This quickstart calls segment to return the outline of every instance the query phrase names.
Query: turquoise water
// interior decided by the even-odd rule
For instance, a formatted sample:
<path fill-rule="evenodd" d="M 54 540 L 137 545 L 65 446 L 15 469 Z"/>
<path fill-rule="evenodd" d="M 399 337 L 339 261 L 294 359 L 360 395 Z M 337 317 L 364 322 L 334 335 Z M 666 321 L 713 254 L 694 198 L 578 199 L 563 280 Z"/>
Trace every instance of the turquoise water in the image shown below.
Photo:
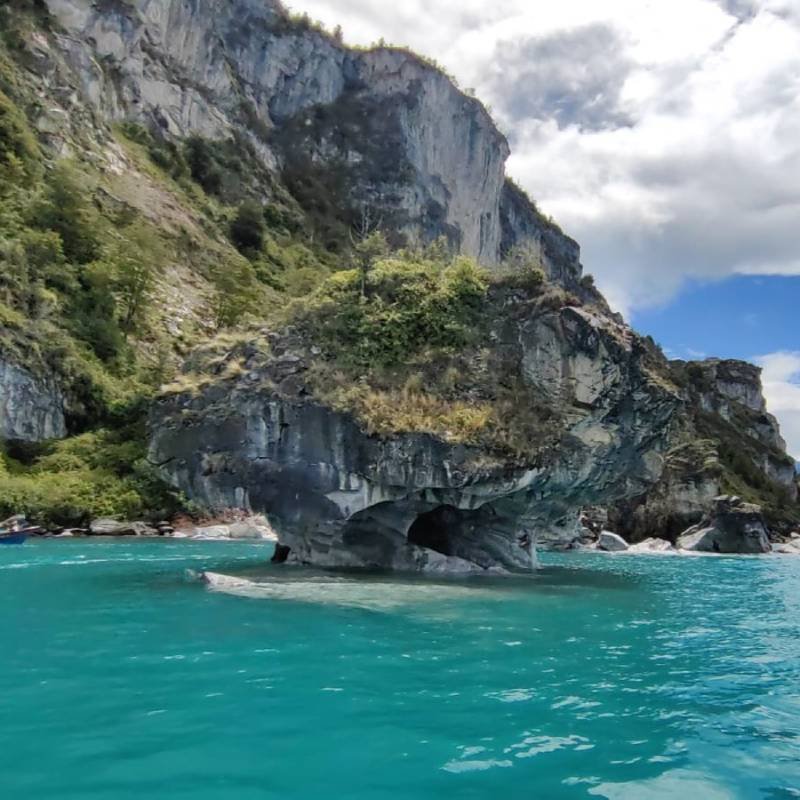
<path fill-rule="evenodd" d="M 800 798 L 800 559 L 614 557 L 598 555 L 545 556 L 546 568 L 530 579 L 432 583 L 385 578 L 346 580 L 284 570 L 258 599 L 212 592 L 185 576 L 187 567 L 246 573 L 270 554 L 263 545 L 225 543 L 39 541 L 0 549 L 0 580 L 5 606 L 0 621 L 0 797 L 13 800 L 162 798 L 223 799 L 501 798 L 619 798 L 630 799 Z"/>

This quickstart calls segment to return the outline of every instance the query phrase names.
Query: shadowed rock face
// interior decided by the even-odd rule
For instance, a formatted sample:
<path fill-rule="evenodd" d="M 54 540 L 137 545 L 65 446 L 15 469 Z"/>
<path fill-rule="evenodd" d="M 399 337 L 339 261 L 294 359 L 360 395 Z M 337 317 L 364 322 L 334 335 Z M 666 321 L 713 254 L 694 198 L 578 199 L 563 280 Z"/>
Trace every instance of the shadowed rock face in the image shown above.
<path fill-rule="evenodd" d="M 573 530 L 581 506 L 639 492 L 661 474 L 660 449 L 678 398 L 650 373 L 641 341 L 622 325 L 584 309 L 545 310 L 515 322 L 515 300 L 504 297 L 487 338 L 494 352 L 502 351 L 506 365 L 561 413 L 538 453 L 520 461 L 484 446 L 448 442 L 424 433 L 400 432 L 388 439 L 368 435 L 354 416 L 331 409 L 313 398 L 305 377 L 314 357 L 301 340 L 288 334 L 273 337 L 270 350 L 254 342 L 247 347 L 245 373 L 235 380 L 217 382 L 199 393 L 174 395 L 159 400 L 153 413 L 150 457 L 172 483 L 209 508 L 248 507 L 267 514 L 291 560 L 328 567 L 384 567 L 401 570 L 450 571 L 493 568 L 524 569 L 534 564 L 533 546 L 538 536 L 572 520 L 565 530 Z"/>
<path fill-rule="evenodd" d="M 66 433 L 63 397 L 54 380 L 34 375 L 21 367 L 0 359 L 0 439 L 34 442 L 65 437 Z"/>
<path fill-rule="evenodd" d="M 742 502 L 739 498 L 725 497 L 716 498 L 712 513 L 696 526 L 686 531 L 678 540 L 679 548 L 699 552 L 730 554 L 759 554 L 771 552 L 771 547 L 764 519 L 759 506 Z"/>
<path fill-rule="evenodd" d="M 367 205 L 402 242 L 428 242 L 443 235 L 460 251 L 490 266 L 518 242 L 531 242 L 542 249 L 551 277 L 571 286 L 580 278 L 579 248 L 506 184 L 504 169 L 510 148 L 479 101 L 462 93 L 445 74 L 410 53 L 395 49 L 350 50 L 331 38 L 289 19 L 281 4 L 267 0 L 140 0 L 100 3 L 89 0 L 46 0 L 47 6 L 65 33 L 55 38 L 84 96 L 105 121 L 132 120 L 155 126 L 174 138 L 197 134 L 209 139 L 229 139 L 235 132 L 250 143 L 264 164 L 276 173 L 313 171 L 338 205 L 348 204 L 354 211 Z"/>

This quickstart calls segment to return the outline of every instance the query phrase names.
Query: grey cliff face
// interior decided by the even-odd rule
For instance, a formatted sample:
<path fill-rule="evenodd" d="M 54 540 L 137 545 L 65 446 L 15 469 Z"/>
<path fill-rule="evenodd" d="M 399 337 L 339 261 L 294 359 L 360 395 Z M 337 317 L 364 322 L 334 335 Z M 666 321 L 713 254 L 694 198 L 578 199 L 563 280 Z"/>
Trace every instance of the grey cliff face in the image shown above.
<path fill-rule="evenodd" d="M 580 266 L 580 247 L 576 242 L 564 234 L 556 224 L 545 218 L 533 207 L 528 197 L 511 181 L 506 181 L 501 194 L 501 217 L 502 227 L 501 254 L 505 256 L 519 246 L 536 251 L 550 278 L 554 281 L 570 288 L 574 287 L 582 270 Z"/>
<path fill-rule="evenodd" d="M 495 349 L 533 390 L 548 389 L 552 404 L 563 411 L 558 439 L 528 460 L 505 458 L 478 446 L 447 442 L 423 433 L 400 433 L 387 439 L 369 435 L 351 415 L 328 408 L 313 398 L 305 380 L 312 357 L 302 342 L 285 335 L 274 337 L 270 349 L 254 344 L 246 348 L 244 374 L 235 380 L 216 383 L 198 394 L 164 396 L 153 411 L 150 457 L 169 481 L 209 508 L 244 507 L 267 514 L 281 541 L 281 553 L 296 561 L 330 567 L 385 567 L 406 570 L 522 569 L 532 566 L 534 540 L 555 530 L 575 529 L 581 506 L 640 492 L 661 474 L 660 450 L 678 398 L 649 376 L 640 342 L 628 329 L 583 309 L 563 308 L 514 323 L 514 300 L 504 300 L 505 318 L 499 316 L 489 336 Z"/>
<path fill-rule="evenodd" d="M 0 439 L 34 442 L 65 437 L 66 433 L 63 397 L 54 380 L 36 376 L 19 366 L 0 359 Z"/>
<path fill-rule="evenodd" d="M 348 202 L 354 214 L 366 206 L 406 243 L 426 243 L 443 235 L 462 252 L 490 266 L 517 244 L 527 242 L 538 248 L 553 279 L 574 286 L 581 273 L 578 247 L 506 184 L 504 168 L 509 146 L 481 104 L 457 89 L 447 76 L 408 52 L 392 49 L 350 50 L 325 35 L 290 20 L 278 3 L 261 0 L 136 0 L 132 2 L 77 0 L 47 0 L 47 5 L 63 31 L 57 42 L 73 69 L 83 93 L 104 121 L 132 120 L 155 125 L 176 138 L 196 134 L 211 139 L 229 138 L 234 132 L 248 140 L 266 166 L 276 172 L 319 170 L 338 203 Z"/>
<path fill-rule="evenodd" d="M 655 534 L 672 541 L 688 527 L 697 524 L 708 513 L 731 479 L 731 472 L 738 480 L 755 478 L 759 485 L 753 488 L 781 495 L 789 505 L 797 501 L 797 486 L 794 462 L 788 455 L 776 418 L 767 412 L 759 368 L 743 361 L 710 359 L 702 362 L 672 362 L 673 371 L 684 377 L 683 400 L 686 411 L 672 431 L 663 474 L 657 483 L 641 496 L 622 501 L 610 509 L 610 524 L 634 542 Z"/>

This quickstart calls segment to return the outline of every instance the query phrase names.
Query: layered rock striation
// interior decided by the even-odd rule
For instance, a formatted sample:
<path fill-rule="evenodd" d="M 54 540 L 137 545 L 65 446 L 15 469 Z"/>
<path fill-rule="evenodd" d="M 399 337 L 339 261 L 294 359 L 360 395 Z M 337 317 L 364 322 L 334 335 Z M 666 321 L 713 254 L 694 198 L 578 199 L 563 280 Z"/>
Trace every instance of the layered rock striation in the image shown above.
<path fill-rule="evenodd" d="M 171 482 L 208 508 L 246 507 L 266 514 L 279 536 L 281 557 L 327 567 L 388 567 L 405 570 L 523 569 L 533 565 L 536 537 L 558 527 L 576 527 L 580 507 L 640 492 L 659 477 L 668 424 L 678 403 L 677 393 L 657 372 L 667 364 L 628 328 L 588 307 L 533 308 L 524 292 L 495 291 L 486 302 L 487 329 L 475 349 L 473 387 L 481 386 L 480 368 L 488 375 L 517 376 L 527 391 L 547 405 L 548 419 L 524 455 L 512 454 L 491 439 L 459 441 L 445 435 L 400 430 L 389 436 L 371 435 L 358 415 L 333 407 L 315 395 L 312 377 L 319 349 L 293 332 L 263 336 L 225 354 L 204 387 L 179 390 L 162 398 L 153 409 L 150 458 Z M 527 405 L 512 413 L 529 414 Z"/>

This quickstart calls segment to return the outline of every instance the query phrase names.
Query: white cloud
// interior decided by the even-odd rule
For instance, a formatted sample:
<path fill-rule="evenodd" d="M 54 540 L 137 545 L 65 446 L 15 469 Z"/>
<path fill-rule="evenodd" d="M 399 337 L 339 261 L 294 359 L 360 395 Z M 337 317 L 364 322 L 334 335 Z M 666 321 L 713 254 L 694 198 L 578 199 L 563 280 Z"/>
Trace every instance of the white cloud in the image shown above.
<path fill-rule="evenodd" d="M 509 172 L 583 245 L 584 263 L 614 304 L 625 311 L 664 302 L 676 293 L 688 277 L 721 278 L 735 273 L 800 275 L 796 230 L 800 209 L 800 8 L 795 0 L 674 0 L 658 3 L 635 0 L 563 0 L 548 4 L 517 0 L 461 0 L 456 9 L 450 0 L 415 0 L 393 4 L 369 0 L 298 0 L 292 5 L 331 26 L 342 24 L 347 42 L 365 44 L 381 39 L 410 46 L 438 60 L 466 86 L 473 87 L 490 106 L 513 144 Z"/>
<path fill-rule="evenodd" d="M 754 360 L 763 368 L 762 380 L 769 410 L 781 419 L 782 432 L 787 442 L 789 453 L 800 462 L 800 351 L 793 352 L 778 352 L 759 357 Z"/>

